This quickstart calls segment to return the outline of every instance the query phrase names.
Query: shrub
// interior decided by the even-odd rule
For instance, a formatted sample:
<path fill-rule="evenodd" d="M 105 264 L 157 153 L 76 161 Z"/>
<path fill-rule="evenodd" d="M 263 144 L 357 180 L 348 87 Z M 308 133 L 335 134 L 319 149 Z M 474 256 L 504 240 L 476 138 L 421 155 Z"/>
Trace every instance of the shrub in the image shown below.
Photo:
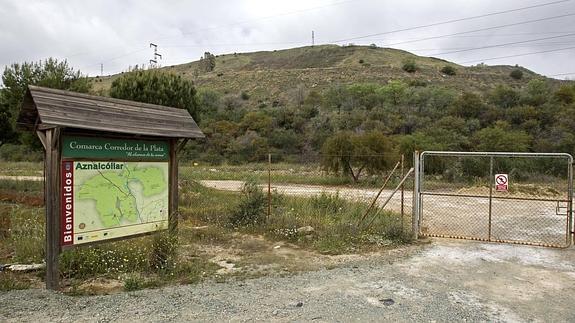
<path fill-rule="evenodd" d="M 148 269 L 149 249 L 143 239 L 134 239 L 130 241 L 123 241 L 120 243 L 113 243 L 99 246 L 97 245 L 74 249 L 63 252 L 60 256 L 60 269 L 63 276 L 67 278 L 83 278 L 90 277 L 101 274 L 109 274 L 114 275 L 121 273 L 136 271 L 144 271 Z"/>
<path fill-rule="evenodd" d="M 426 87 L 428 84 L 429 83 L 423 80 L 410 80 L 408 84 L 412 87 Z"/>
<path fill-rule="evenodd" d="M 0 239 L 4 239 L 10 237 L 11 219 L 10 214 L 5 212 L 1 212 L 3 213 L 0 213 Z"/>
<path fill-rule="evenodd" d="M 33 208 L 18 206 L 0 208 L 0 212 L 4 214 L 3 216 L 10 226 L 9 231 L 5 234 L 9 236 L 7 239 L 13 247 L 13 252 L 12 261 L 19 263 L 36 263 L 41 262 L 44 257 L 44 217 L 43 210 L 39 208 Z"/>
<path fill-rule="evenodd" d="M 244 100 L 249 100 L 250 96 L 246 91 L 242 91 L 241 94 L 241 99 Z"/>
<path fill-rule="evenodd" d="M 511 78 L 518 80 L 522 79 L 523 75 L 523 72 L 519 69 L 515 69 L 511 71 L 509 75 L 510 75 Z"/>
<path fill-rule="evenodd" d="M 152 242 L 150 256 L 150 266 L 152 270 L 159 272 L 163 272 L 171 269 L 174 267 L 178 243 L 177 237 L 167 232 L 156 233 Z"/>
<path fill-rule="evenodd" d="M 364 64 L 364 60 L 362 59 L 360 59 L 359 62 L 359 64 Z"/>
<path fill-rule="evenodd" d="M 407 59 L 403 61 L 403 64 L 402 69 L 407 72 L 409 73 L 413 73 L 417 71 L 418 69 L 418 68 L 414 60 L 412 59 Z"/>
<path fill-rule="evenodd" d="M 131 275 L 125 279 L 124 282 L 124 290 L 127 291 L 134 291 L 139 290 L 144 288 L 145 284 L 145 282 L 143 278 L 139 275 Z"/>
<path fill-rule="evenodd" d="M 263 223 L 265 219 L 266 198 L 262 190 L 257 184 L 255 180 L 247 180 L 242 189 L 242 196 L 239 204 L 230 218 L 230 224 L 233 226 L 251 226 Z"/>
<path fill-rule="evenodd" d="M 327 215 L 332 215 L 336 214 L 346 207 L 347 205 L 346 201 L 341 198 L 337 193 L 333 195 L 322 192 L 321 195 L 311 197 L 311 200 L 310 200 L 312 208 L 317 210 L 321 213 Z"/>
<path fill-rule="evenodd" d="M 453 66 L 447 65 L 441 69 L 442 74 L 449 75 L 451 76 L 456 75 L 456 70 Z"/>
<path fill-rule="evenodd" d="M 196 91 L 193 82 L 173 73 L 167 72 L 157 69 L 151 70 L 137 70 L 123 75 L 112 82 L 109 92 L 109 95 L 114 98 L 130 100 L 147 103 L 167 106 L 186 110 L 191 114 L 194 119 L 198 120 L 199 105 L 196 99 Z"/>
<path fill-rule="evenodd" d="M 555 93 L 555 98 L 560 102 L 564 104 L 570 104 L 575 101 L 575 86 L 562 85 Z"/>
<path fill-rule="evenodd" d="M 43 155 L 41 150 L 34 150 L 27 146 L 23 145 L 5 144 L 0 147 L 0 160 L 5 161 L 12 161 L 16 162 L 27 161 L 42 161 Z"/>
<path fill-rule="evenodd" d="M 9 272 L 0 272 L 0 291 L 8 291 L 12 290 L 29 289 L 31 284 L 30 281 L 19 279 L 21 275 L 15 273 Z"/>

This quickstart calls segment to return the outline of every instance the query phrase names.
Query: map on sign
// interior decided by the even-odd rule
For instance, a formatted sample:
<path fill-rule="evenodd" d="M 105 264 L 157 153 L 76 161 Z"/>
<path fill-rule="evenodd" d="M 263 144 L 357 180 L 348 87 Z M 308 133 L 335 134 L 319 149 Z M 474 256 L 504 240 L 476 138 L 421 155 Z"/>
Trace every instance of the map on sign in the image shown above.
<path fill-rule="evenodd" d="M 168 183 L 169 173 L 168 162 L 113 162 L 91 161 L 73 161 L 63 169 L 63 175 L 71 178 L 73 197 L 72 204 L 71 233 L 73 244 L 80 244 L 128 236 L 168 228 L 168 197 L 169 187 Z M 67 173 L 66 167 L 70 168 L 71 174 Z M 64 202 L 64 211 L 68 206 Z M 64 214 L 64 221 L 67 221 Z"/>

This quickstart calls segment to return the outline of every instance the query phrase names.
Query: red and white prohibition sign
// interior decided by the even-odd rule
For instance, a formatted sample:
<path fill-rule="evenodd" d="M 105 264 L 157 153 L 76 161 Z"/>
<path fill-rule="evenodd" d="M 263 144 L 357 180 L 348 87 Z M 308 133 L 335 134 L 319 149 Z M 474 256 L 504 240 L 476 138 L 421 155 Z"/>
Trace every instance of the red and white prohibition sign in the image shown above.
<path fill-rule="evenodd" d="M 495 185 L 496 191 L 498 191 L 507 192 L 509 183 L 508 180 L 508 174 L 496 174 L 495 177 Z"/>

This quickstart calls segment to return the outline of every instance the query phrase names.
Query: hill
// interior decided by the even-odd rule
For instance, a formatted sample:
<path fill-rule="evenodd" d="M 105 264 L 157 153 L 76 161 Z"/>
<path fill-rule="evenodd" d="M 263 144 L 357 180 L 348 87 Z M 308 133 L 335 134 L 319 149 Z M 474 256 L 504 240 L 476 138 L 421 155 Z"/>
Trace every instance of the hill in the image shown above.
<path fill-rule="evenodd" d="M 237 163 L 265 159 L 267 152 L 298 158 L 311 158 L 321 153 L 330 154 L 383 154 L 395 160 L 399 152 L 409 155 L 414 149 L 498 151 L 575 152 L 575 136 L 571 133 L 575 125 L 575 83 L 546 78 L 524 68 L 515 66 L 488 66 L 483 64 L 467 67 L 436 58 L 417 56 L 402 50 L 364 46 L 344 46 L 327 45 L 261 52 L 228 54 L 180 65 L 164 67 L 160 69 L 193 81 L 198 89 L 199 123 L 207 136 L 206 142 L 188 145 L 188 157 L 214 163 L 225 161 Z M 113 81 L 122 74 L 92 80 L 92 91 L 106 95 Z M 521 77 L 511 77 L 511 71 L 520 71 Z M 451 67 L 454 73 L 445 73 L 445 66 Z M 416 71 L 405 71 L 406 63 Z M 208 72 L 206 66 L 214 66 Z"/>
<path fill-rule="evenodd" d="M 217 56 L 214 71 L 202 72 L 199 61 L 179 65 L 163 67 L 161 69 L 179 74 L 188 79 L 193 80 L 199 88 L 205 88 L 224 93 L 249 93 L 252 98 L 260 102 L 286 99 L 289 92 L 299 87 L 321 91 L 335 84 L 374 83 L 384 84 L 391 80 L 403 80 L 409 83 L 416 81 L 436 85 L 444 85 L 462 91 L 467 90 L 486 91 L 501 83 L 508 83 L 514 86 L 519 86 L 540 75 L 521 67 L 524 74 L 523 79 L 518 81 L 509 77 L 509 73 L 517 67 L 477 65 L 470 67 L 461 66 L 441 59 L 419 56 L 397 49 L 362 46 L 353 46 L 321 45 L 273 51 L 264 51 L 248 53 L 236 53 Z M 119 74 L 94 80 L 94 89 L 104 93 Z M 418 68 L 417 73 L 407 73 L 401 68 L 406 60 L 413 60 Z M 449 77 L 439 71 L 446 65 L 454 67 L 458 74 Z"/>

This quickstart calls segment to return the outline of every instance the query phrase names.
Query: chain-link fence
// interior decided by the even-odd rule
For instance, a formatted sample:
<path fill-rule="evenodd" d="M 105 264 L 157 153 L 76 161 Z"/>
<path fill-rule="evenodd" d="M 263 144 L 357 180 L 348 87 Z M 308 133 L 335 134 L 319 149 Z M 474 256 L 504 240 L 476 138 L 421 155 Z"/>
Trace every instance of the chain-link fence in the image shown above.
<path fill-rule="evenodd" d="M 420 156 L 419 193 L 419 215 L 420 231 L 423 236 L 446 237 L 558 247 L 566 247 L 570 245 L 572 189 L 572 157 L 566 154 L 491 153 L 425 152 Z"/>
<path fill-rule="evenodd" d="M 312 231 L 316 234 L 342 235 L 346 234 L 369 235 L 369 239 L 408 239 L 413 236 L 412 227 L 413 171 L 407 167 L 407 162 L 393 161 L 388 166 L 369 168 L 346 158 L 350 156 L 318 156 L 266 155 L 263 162 L 238 165 L 202 165 L 189 161 L 180 161 L 180 206 L 184 214 L 190 214 L 205 223 L 210 222 L 224 223 L 228 221 L 242 223 L 240 216 L 248 217 L 243 223 L 265 221 L 267 230 L 290 236 Z M 255 185 L 262 194 L 258 209 L 253 189 Z M 200 189 L 205 196 L 201 202 L 194 199 Z M 360 160 L 380 159 L 384 156 L 365 156 Z M 209 206 L 203 203 L 211 199 Z M 333 163 L 341 163 L 334 168 Z M 261 214 L 259 218 L 253 214 L 248 213 Z"/>

